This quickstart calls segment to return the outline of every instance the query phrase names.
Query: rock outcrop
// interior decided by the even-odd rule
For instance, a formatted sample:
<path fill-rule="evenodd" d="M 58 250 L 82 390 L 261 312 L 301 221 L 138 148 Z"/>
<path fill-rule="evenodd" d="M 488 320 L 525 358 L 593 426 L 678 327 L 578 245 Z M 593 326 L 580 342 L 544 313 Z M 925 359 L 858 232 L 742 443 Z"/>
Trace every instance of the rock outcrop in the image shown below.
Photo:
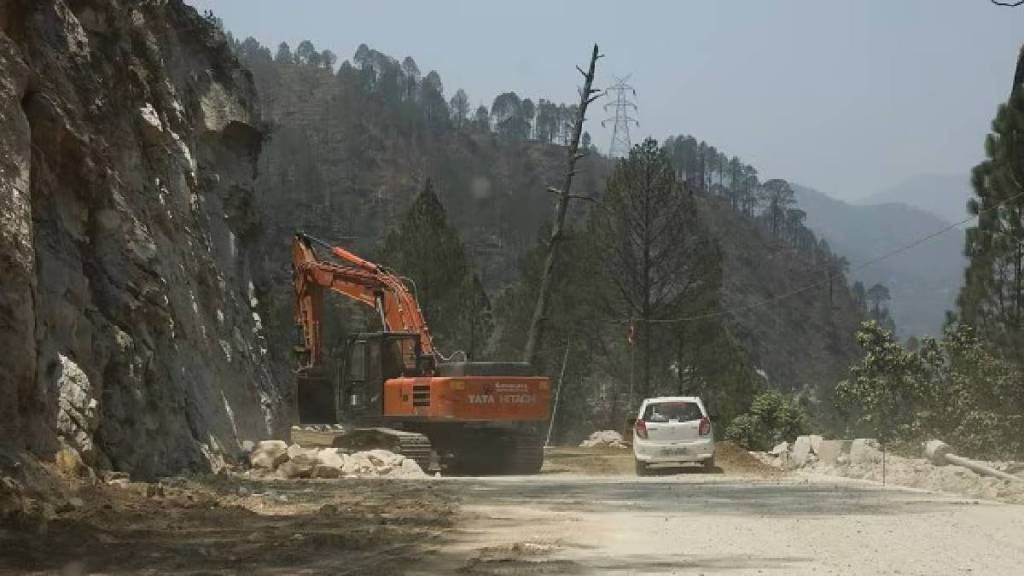
<path fill-rule="evenodd" d="M 0 8 L 0 276 L 0 442 L 50 458 L 59 449 L 75 449 L 89 466 L 118 469 L 144 477 L 185 469 L 208 470 L 221 455 L 237 455 L 240 439 L 281 435 L 279 388 L 270 376 L 257 296 L 250 275 L 253 239 L 261 224 L 252 202 L 255 165 L 262 141 L 259 110 L 252 80 L 231 55 L 221 32 L 180 0 L 6 0 Z"/>

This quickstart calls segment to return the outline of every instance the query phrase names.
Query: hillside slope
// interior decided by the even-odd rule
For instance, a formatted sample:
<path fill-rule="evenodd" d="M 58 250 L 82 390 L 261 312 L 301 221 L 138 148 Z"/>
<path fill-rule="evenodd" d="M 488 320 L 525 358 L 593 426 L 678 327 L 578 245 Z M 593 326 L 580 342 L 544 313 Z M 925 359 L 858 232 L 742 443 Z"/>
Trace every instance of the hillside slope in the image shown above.
<path fill-rule="evenodd" d="M 746 351 L 752 365 L 763 373 L 771 387 L 794 392 L 805 391 L 817 395 L 824 388 L 830 388 L 841 378 L 860 352 L 853 336 L 861 320 L 860 313 L 843 278 L 834 279 L 830 296 L 825 268 L 798 255 L 790 245 L 771 239 L 764 231 L 733 211 L 719 206 L 707 206 L 702 211 L 724 254 L 722 308 L 730 312 L 724 316 L 724 322 Z"/>
<path fill-rule="evenodd" d="M 271 135 L 260 161 L 257 198 L 261 211 L 267 215 L 261 232 L 261 296 L 274 310 L 267 322 L 276 373 L 286 379 L 292 360 L 288 354 L 293 333 L 288 245 L 296 228 L 345 244 L 371 256 L 429 177 L 446 208 L 449 222 L 459 231 L 492 299 L 519 279 L 519 260 L 537 245 L 538 231 L 550 214 L 552 199 L 545 187 L 560 184 L 566 149 L 557 143 L 506 137 L 492 118 L 465 124 L 447 110 L 439 117 L 433 106 L 444 107 L 438 74 L 402 76 L 411 67 L 362 46 L 354 59 L 333 69 L 324 66 L 315 49 L 305 43 L 293 54 L 283 45 L 275 56 L 250 38 L 236 45 L 244 63 L 253 70 Z M 837 280 L 830 313 L 827 288 L 771 306 L 732 315 L 726 325 L 745 349 L 752 368 L 761 368 L 772 385 L 795 392 L 833 385 L 856 353 L 852 335 L 859 321 L 845 286 Z M 726 254 L 724 304 L 740 307 L 779 295 L 803 283 L 823 278 L 824 273 L 785 245 L 769 243 L 755 219 L 709 204 L 707 217 Z M 606 158 L 590 156 L 579 165 L 573 193 L 599 197 L 612 164 Z M 361 328 L 368 320 L 351 307 L 341 307 L 339 330 Z M 589 205 L 576 202 L 572 220 L 579 222 Z"/>
<path fill-rule="evenodd" d="M 890 307 L 899 335 L 940 335 L 946 310 L 952 309 L 961 281 L 965 261 L 962 255 L 963 231 L 952 230 L 900 254 L 861 269 L 853 269 L 859 265 L 945 228 L 949 224 L 932 214 L 903 204 L 852 205 L 829 197 L 810 188 L 794 186 L 799 205 L 807 212 L 807 225 L 820 236 L 826 238 L 835 252 L 848 258 L 851 265 L 851 280 L 859 280 L 869 287 L 879 282 L 889 287 L 892 297 Z"/>
<path fill-rule="evenodd" d="M 868 205 L 898 203 L 913 207 L 933 214 L 948 222 L 958 222 L 967 217 L 966 204 L 972 193 L 969 174 L 920 174 L 904 181 L 891 188 L 873 194 L 857 202 L 858 205 Z"/>
<path fill-rule="evenodd" d="M 265 437 L 277 428 L 278 391 L 268 375 L 260 322 L 251 298 L 248 241 L 257 217 L 252 211 L 253 171 L 261 140 L 258 106 L 251 79 L 227 50 L 223 35 L 180 1 L 127 3 L 116 0 L 62 1 L 13 0 L 0 3 L 0 171 L 0 259 L 4 264 L 0 282 L 0 441 L 45 456 L 64 444 L 79 451 L 87 463 L 149 477 L 186 469 L 209 470 L 220 453 L 236 455 L 240 439 Z"/>

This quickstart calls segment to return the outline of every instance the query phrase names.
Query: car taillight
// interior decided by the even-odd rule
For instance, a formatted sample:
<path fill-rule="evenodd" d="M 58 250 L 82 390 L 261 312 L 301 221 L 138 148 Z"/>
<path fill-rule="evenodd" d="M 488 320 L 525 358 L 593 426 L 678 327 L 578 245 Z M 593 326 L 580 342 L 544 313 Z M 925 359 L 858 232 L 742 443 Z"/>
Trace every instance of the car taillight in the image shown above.
<path fill-rule="evenodd" d="M 708 435 L 711 431 L 711 423 L 709 418 L 705 416 L 701 420 L 699 426 L 698 432 L 700 436 L 704 436 Z"/>
<path fill-rule="evenodd" d="M 642 439 L 648 439 L 648 434 L 646 426 L 645 421 L 641 419 L 637 419 L 635 424 L 634 431 L 634 435 Z"/>

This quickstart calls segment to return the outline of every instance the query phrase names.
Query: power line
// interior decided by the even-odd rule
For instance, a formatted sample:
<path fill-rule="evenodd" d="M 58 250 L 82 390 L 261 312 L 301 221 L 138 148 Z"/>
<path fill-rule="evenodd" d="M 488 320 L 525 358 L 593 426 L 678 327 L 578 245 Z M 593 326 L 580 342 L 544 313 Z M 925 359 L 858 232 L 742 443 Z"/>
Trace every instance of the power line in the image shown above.
<path fill-rule="evenodd" d="M 629 133 L 630 123 L 639 126 L 638 122 L 634 117 L 630 116 L 630 112 L 638 112 L 638 108 L 635 102 L 629 99 L 629 95 L 636 96 L 636 90 L 627 83 L 630 76 L 620 78 L 616 77 L 613 85 L 605 90 L 605 94 L 614 94 L 614 101 L 604 104 L 605 112 L 614 107 L 614 116 L 608 118 L 601 122 L 603 128 L 607 122 L 614 122 L 611 140 L 608 151 L 608 156 L 614 158 L 627 157 L 632 146 Z"/>
<path fill-rule="evenodd" d="M 646 320 L 647 324 L 668 324 L 688 322 L 708 319 L 756 309 L 825 285 L 831 282 L 831 278 L 819 281 L 765 300 L 748 305 L 730 309 L 684 317 Z M 958 222 L 949 225 L 937 231 L 921 237 L 905 245 L 851 267 L 850 272 L 859 270 L 905 252 L 919 245 L 977 218 L 982 214 L 994 210 L 1011 201 L 1024 196 L 1024 190 L 989 207 L 981 210 L 975 215 L 970 216 Z M 627 321 L 618 321 L 618 323 L 640 321 L 640 318 Z"/>

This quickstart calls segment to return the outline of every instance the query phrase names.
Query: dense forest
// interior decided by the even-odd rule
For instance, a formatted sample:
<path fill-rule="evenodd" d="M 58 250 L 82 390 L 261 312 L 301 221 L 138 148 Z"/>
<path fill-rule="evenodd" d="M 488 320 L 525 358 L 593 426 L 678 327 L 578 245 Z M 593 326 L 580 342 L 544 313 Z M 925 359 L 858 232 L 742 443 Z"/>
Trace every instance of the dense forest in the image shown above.
<path fill-rule="evenodd" d="M 852 332 L 868 312 L 846 285 L 846 262 L 805 227 L 791 187 L 782 179 L 761 180 L 755 168 L 690 135 L 644 141 L 622 161 L 603 157 L 584 133 L 586 156 L 579 165 L 574 194 L 594 200 L 571 205 L 570 223 L 538 363 L 553 378 L 564 372 L 565 396 L 556 434 L 569 440 L 598 427 L 618 426 L 631 396 L 673 392 L 704 394 L 718 417 L 727 420 L 743 412 L 759 389 L 775 388 L 797 395 L 824 420 L 831 418 L 830 388 L 857 354 Z M 576 107 L 506 91 L 474 109 L 464 89 L 448 98 L 439 72 L 423 73 L 411 57 L 398 60 L 363 45 L 346 62 L 308 42 L 272 50 L 250 38 L 231 44 L 256 81 L 269 134 L 260 159 L 257 196 L 264 218 L 257 241 L 263 244 L 261 301 L 271 308 L 266 318 L 279 378 L 289 378 L 288 340 L 291 336 L 288 242 L 296 229 L 351 247 L 413 278 L 442 351 L 464 350 L 474 358 L 518 359 L 525 342 L 553 201 L 547 188 L 563 170 L 566 140 Z M 334 302 L 332 339 L 372 325 L 372 317 L 346 302 Z M 636 267 L 642 253 L 654 254 L 646 266 Z M 798 297 L 779 298 L 792 290 L 802 290 Z"/>

